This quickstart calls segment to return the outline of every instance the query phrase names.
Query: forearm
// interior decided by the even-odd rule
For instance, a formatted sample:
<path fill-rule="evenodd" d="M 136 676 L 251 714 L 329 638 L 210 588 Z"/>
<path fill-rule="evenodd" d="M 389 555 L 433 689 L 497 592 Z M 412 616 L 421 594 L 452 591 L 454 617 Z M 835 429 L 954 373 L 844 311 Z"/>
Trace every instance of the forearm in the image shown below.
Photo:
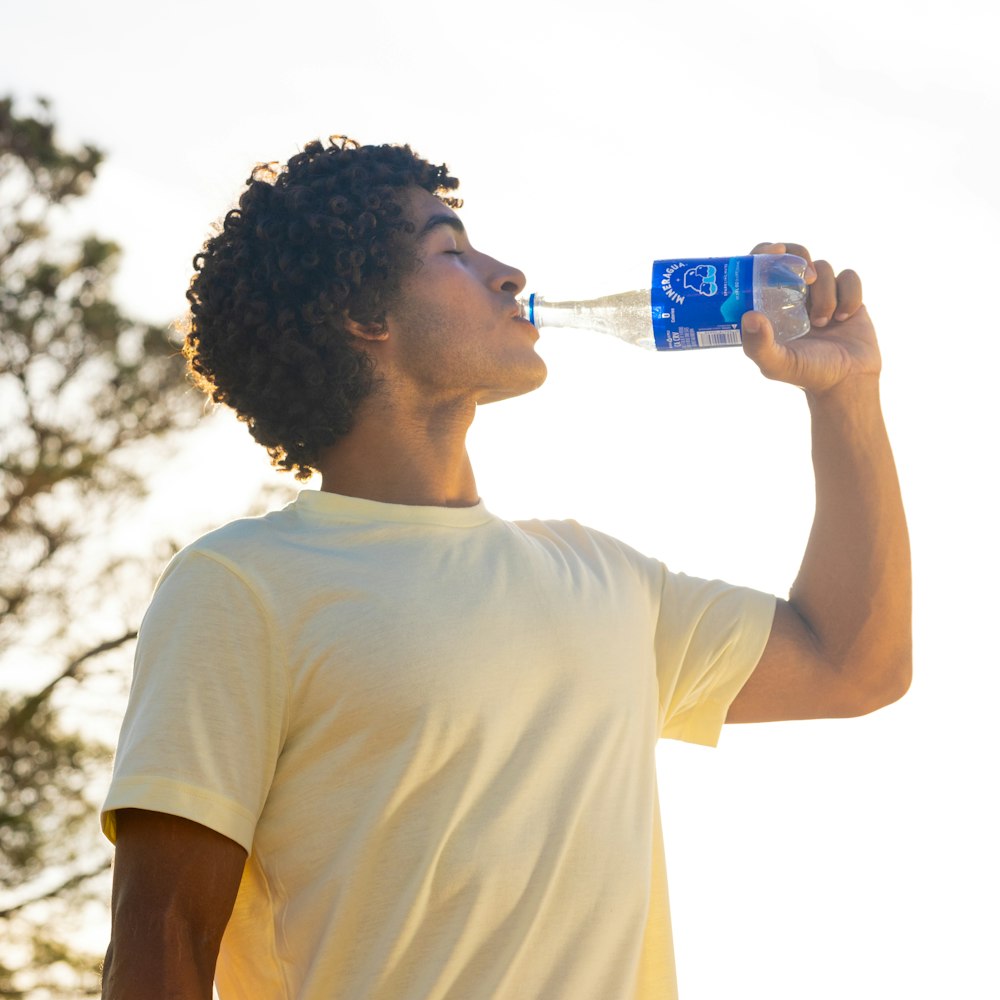
<path fill-rule="evenodd" d="M 104 966 L 102 1000 L 212 1000 L 216 947 L 213 951 L 209 943 L 198 944 L 185 932 L 172 932 L 149 925 L 143 927 L 132 926 L 126 932 L 116 931 L 107 952 Z"/>
<path fill-rule="evenodd" d="M 897 475 L 881 411 L 877 374 L 851 378 L 822 394 L 808 396 L 812 420 L 812 441 L 816 488 L 816 515 L 802 566 L 789 596 L 792 604 L 811 629 L 824 660 L 842 674 L 848 687 L 856 691 L 861 702 L 874 708 L 898 699 L 909 685 L 911 646 L 911 590 L 909 542 Z"/>

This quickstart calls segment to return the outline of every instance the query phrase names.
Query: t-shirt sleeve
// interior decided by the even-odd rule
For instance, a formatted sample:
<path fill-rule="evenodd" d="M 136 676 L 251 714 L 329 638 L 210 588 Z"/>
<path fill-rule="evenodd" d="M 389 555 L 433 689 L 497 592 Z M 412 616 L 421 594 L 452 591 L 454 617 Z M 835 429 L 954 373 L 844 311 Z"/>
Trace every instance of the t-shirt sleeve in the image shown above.
<path fill-rule="evenodd" d="M 167 813 L 197 822 L 231 838 L 250 852 L 255 827 L 269 790 L 286 730 L 287 676 L 268 611 L 259 594 L 234 565 L 214 553 L 186 550 L 173 559 L 159 582 L 139 631 L 131 691 L 118 746 L 111 786 L 101 812 L 102 829 L 112 842 L 116 836 L 115 809 L 136 808 Z"/>
<path fill-rule="evenodd" d="M 663 567 L 660 604 L 655 639 L 660 702 L 661 736 L 711 746 L 717 745 L 728 709 L 758 663 L 770 634 L 776 603 L 775 596 L 715 580 L 709 581 L 674 573 Z"/>

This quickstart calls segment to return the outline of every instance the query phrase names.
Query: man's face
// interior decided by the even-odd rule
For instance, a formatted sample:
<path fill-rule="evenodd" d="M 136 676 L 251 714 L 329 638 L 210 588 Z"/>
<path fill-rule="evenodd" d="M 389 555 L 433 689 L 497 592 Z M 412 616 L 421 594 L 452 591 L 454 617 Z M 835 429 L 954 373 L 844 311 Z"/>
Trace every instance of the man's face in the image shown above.
<path fill-rule="evenodd" d="M 532 325 L 519 318 L 515 298 L 526 286 L 523 273 L 474 249 L 457 215 L 429 192 L 414 187 L 406 198 L 407 216 L 415 225 L 415 249 L 420 262 L 402 281 L 398 298 L 386 317 L 388 337 L 379 347 L 379 370 L 398 388 L 407 387 L 429 403 L 463 401 L 484 403 L 519 395 L 537 388 L 546 378 L 546 365 L 533 349 L 539 335 Z"/>

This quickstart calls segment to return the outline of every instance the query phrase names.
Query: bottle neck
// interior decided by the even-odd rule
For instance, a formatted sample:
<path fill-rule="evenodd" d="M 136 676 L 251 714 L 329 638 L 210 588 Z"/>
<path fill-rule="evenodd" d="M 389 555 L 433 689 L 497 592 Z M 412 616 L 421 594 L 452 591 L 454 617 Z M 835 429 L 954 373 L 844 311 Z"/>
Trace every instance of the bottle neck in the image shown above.
<path fill-rule="evenodd" d="M 523 300 L 522 315 L 537 327 L 555 327 L 594 330 L 601 332 L 613 332 L 624 321 L 630 320 L 648 324 L 650 315 L 650 293 L 647 288 L 634 291 L 614 294 L 588 300 L 551 301 L 540 295 L 533 293 Z"/>
<path fill-rule="evenodd" d="M 536 327 L 559 328 L 573 328 L 582 329 L 593 328 L 593 324 L 599 319 L 588 307 L 591 303 L 576 301 L 550 301 L 540 295 L 532 293 L 529 299 L 529 319 Z"/>

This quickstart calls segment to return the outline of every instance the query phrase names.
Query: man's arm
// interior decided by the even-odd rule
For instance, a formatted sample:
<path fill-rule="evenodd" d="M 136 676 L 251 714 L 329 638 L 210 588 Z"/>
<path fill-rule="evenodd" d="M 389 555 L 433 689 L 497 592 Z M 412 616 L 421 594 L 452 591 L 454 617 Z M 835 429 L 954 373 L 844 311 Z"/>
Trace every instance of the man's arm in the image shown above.
<path fill-rule="evenodd" d="M 112 933 L 104 967 L 102 998 L 115 1000 L 211 1000 L 213 977 L 221 938 L 232 911 L 247 855 L 242 847 L 230 839 L 199 824 L 167 814 L 126 808 L 117 812 L 117 835 L 112 898 Z"/>
<path fill-rule="evenodd" d="M 881 364 L 874 329 L 861 300 L 861 281 L 849 270 L 834 278 L 831 266 L 819 260 L 810 297 L 814 330 L 806 337 L 783 346 L 775 343 L 770 325 L 760 314 L 748 314 L 744 321 L 744 349 L 767 377 L 796 384 L 805 390 L 811 412 L 813 457 L 816 481 L 816 514 L 802 565 L 787 602 L 779 601 L 770 638 L 759 664 L 729 709 L 729 723 L 862 715 L 895 701 L 907 691 L 911 675 L 911 593 L 909 543 L 897 476 L 880 408 L 878 383 Z M 787 251 L 808 257 L 806 249 L 788 244 Z M 764 252 L 784 252 L 784 245 L 773 245 Z"/>

